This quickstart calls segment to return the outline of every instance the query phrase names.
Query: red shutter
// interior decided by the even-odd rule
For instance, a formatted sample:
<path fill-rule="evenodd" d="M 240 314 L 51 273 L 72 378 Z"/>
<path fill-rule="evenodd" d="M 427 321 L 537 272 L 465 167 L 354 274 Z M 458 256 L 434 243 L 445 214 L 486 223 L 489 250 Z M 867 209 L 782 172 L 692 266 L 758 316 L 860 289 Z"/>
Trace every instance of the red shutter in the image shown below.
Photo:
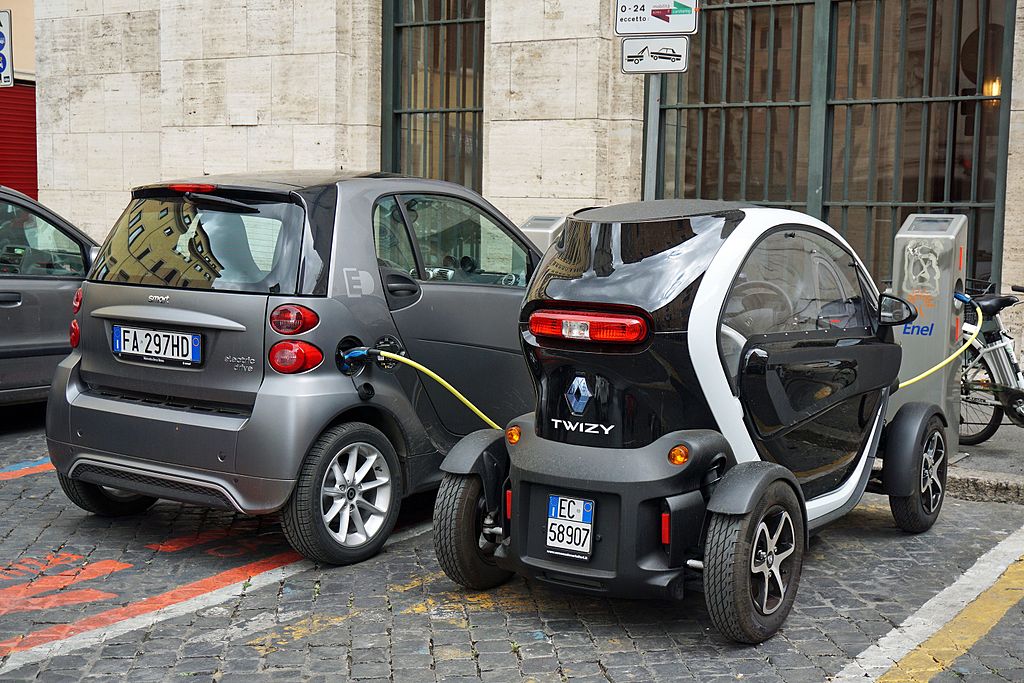
<path fill-rule="evenodd" d="M 36 144 L 36 118 L 35 89 L 33 85 L 17 84 L 12 87 L 0 88 L 0 185 L 4 185 L 24 193 L 33 198 L 38 198 L 38 186 Z"/>

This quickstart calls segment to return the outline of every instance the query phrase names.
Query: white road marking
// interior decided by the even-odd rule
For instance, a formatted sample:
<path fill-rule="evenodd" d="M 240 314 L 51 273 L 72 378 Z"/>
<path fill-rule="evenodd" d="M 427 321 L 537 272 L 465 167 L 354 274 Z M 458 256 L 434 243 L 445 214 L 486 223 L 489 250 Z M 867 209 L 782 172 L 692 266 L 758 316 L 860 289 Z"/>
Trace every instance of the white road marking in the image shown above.
<path fill-rule="evenodd" d="M 257 633 L 275 628 L 280 625 L 300 618 L 307 615 L 309 611 L 291 611 L 282 613 L 268 612 L 260 614 L 250 619 L 222 629 L 213 630 L 199 635 L 185 641 L 185 645 L 202 643 L 213 644 L 244 638 Z"/>
<path fill-rule="evenodd" d="M 298 561 L 254 576 L 249 579 L 150 613 L 127 619 L 112 625 L 79 634 L 66 639 L 45 644 L 23 651 L 12 653 L 0 668 L 0 675 L 27 665 L 37 663 L 52 657 L 96 646 L 111 638 L 137 630 L 148 628 L 155 624 L 211 607 L 257 589 L 280 582 L 316 567 L 314 563 L 304 560 Z M 407 541 L 430 531 L 432 527 L 431 522 L 425 522 L 394 534 L 389 538 L 384 547 Z M 222 634 L 232 627 L 216 632 Z"/>
<path fill-rule="evenodd" d="M 932 598 L 895 628 L 861 653 L 831 680 L 836 681 L 862 681 L 866 678 L 873 680 L 884 674 L 912 650 L 932 636 L 984 591 L 992 586 L 1009 566 L 1024 555 L 1024 527 L 1011 534 L 977 560 L 974 565 L 949 586 Z"/>

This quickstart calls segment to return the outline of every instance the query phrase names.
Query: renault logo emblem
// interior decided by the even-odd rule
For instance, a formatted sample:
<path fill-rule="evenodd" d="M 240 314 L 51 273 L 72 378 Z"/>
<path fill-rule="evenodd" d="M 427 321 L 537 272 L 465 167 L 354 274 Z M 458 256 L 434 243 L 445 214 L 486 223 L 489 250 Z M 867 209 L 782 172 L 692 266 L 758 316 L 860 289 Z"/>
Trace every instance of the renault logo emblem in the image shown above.
<path fill-rule="evenodd" d="M 566 400 L 573 414 L 580 415 L 584 412 L 592 395 L 584 376 L 577 376 L 571 383 L 565 394 Z"/>

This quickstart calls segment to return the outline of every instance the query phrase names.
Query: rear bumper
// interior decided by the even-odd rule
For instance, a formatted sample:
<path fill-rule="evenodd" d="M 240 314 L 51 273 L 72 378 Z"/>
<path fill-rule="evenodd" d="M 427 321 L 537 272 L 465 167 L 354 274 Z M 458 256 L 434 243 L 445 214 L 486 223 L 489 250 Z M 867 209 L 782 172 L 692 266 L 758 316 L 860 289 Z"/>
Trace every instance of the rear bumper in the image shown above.
<path fill-rule="evenodd" d="M 234 510 L 246 514 L 254 515 L 270 513 L 282 507 L 288 499 L 294 486 L 294 480 L 281 480 L 251 477 L 202 469 L 181 467 L 134 458 L 123 455 L 86 449 L 48 438 L 47 443 L 51 460 L 58 471 L 74 479 L 171 500 L 214 508 Z"/>
<path fill-rule="evenodd" d="M 496 553 L 497 564 L 543 582 L 589 593 L 625 597 L 681 598 L 684 580 L 698 575 L 686 567 L 686 560 L 702 557 L 706 499 L 701 486 L 707 484 L 706 473 L 720 463 L 723 470 L 735 462 L 723 435 L 706 430 L 673 432 L 640 449 L 603 449 L 558 443 L 536 437 L 532 415 L 512 421 L 523 429 L 520 443 L 509 447 L 513 518 L 507 524 L 507 537 Z M 556 493 L 595 501 L 592 553 L 589 560 L 578 560 L 550 553 L 545 544 L 548 496 Z M 681 442 L 690 447 L 690 461 L 680 467 L 667 463 L 667 451 Z M 662 544 L 662 513 L 669 513 L 670 543 Z"/>

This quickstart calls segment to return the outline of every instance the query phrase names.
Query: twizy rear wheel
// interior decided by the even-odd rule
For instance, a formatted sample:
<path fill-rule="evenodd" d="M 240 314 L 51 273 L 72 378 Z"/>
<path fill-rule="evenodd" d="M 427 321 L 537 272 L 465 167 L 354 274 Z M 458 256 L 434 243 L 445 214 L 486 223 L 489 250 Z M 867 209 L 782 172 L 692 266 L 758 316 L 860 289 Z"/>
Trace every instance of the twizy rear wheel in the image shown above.
<path fill-rule="evenodd" d="M 778 631 L 792 607 L 800 576 L 804 549 L 804 531 L 799 499 L 787 484 L 778 481 L 769 486 L 754 509 L 745 515 L 714 514 L 710 522 L 704 554 L 704 578 L 705 598 L 712 621 L 722 634 L 739 642 L 758 643 L 768 639 Z"/>
<path fill-rule="evenodd" d="M 496 545 L 483 533 L 486 510 L 480 478 L 476 476 L 446 473 L 441 482 L 435 504 L 433 522 L 435 551 L 440 565 L 449 578 L 463 586 L 477 590 L 492 588 L 508 580 L 513 573 L 496 566 L 493 555 Z"/>
<path fill-rule="evenodd" d="M 912 533 L 918 533 L 928 530 L 934 523 L 937 518 L 944 499 L 948 461 L 948 455 L 944 427 L 938 416 L 933 416 L 929 420 L 913 461 L 918 474 L 914 491 L 910 496 L 902 497 L 889 496 L 890 508 L 897 525 L 903 530 Z"/>

